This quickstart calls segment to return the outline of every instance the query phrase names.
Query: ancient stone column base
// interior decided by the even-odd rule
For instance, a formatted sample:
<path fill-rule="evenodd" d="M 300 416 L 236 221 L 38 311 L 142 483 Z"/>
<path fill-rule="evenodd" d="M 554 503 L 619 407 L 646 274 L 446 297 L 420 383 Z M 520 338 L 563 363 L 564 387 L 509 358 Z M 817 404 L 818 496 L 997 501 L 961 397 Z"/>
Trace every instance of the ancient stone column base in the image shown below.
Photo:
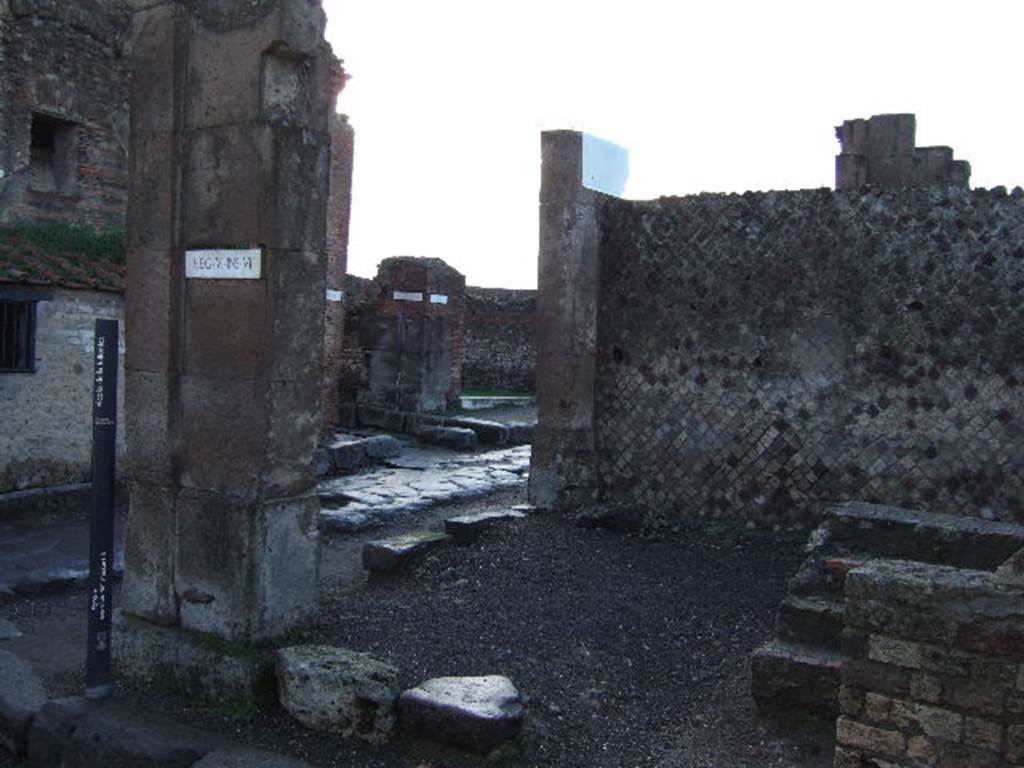
<path fill-rule="evenodd" d="M 273 649 L 226 641 L 215 636 L 174 627 L 163 627 L 119 610 L 114 613 L 113 656 L 118 674 L 188 696 L 216 702 L 270 702 L 276 694 L 276 688 Z"/>

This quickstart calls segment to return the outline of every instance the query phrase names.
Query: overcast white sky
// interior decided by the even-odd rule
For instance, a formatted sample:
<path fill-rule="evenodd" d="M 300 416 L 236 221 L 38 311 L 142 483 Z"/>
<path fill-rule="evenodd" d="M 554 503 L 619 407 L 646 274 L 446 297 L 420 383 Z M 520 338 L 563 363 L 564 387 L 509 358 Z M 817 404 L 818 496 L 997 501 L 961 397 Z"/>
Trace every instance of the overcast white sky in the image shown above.
<path fill-rule="evenodd" d="M 832 186 L 837 145 L 832 128 L 844 119 L 888 112 L 917 113 L 917 145 L 945 144 L 973 165 L 972 186 L 1024 185 L 1024 105 L 1020 51 L 1024 4 L 1019 0 L 844 0 L 616 0 L 323 0 L 329 17 L 328 36 L 352 77 L 338 102 L 357 132 L 349 271 L 371 277 L 381 259 L 395 254 L 442 257 L 478 286 L 535 287 L 540 131 L 547 128 L 583 129 L 627 147 L 631 157 L 626 197 Z"/>

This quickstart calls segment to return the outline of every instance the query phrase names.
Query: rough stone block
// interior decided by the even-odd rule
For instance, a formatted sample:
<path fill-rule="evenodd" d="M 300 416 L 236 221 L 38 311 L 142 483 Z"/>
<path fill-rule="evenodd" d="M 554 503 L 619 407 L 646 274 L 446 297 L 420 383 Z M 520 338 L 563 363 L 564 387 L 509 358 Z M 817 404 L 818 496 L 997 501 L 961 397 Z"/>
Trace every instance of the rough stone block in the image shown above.
<path fill-rule="evenodd" d="M 500 676 L 450 677 L 430 679 L 401 694 L 398 705 L 401 727 L 414 734 L 481 753 L 486 753 L 517 735 L 522 726 L 523 714 L 520 695 L 510 679 Z"/>
<path fill-rule="evenodd" d="M 47 697 L 41 681 L 28 663 L 11 653 L 0 650 L 0 747 L 4 748 L 16 755 L 23 755 L 27 747 L 29 728 L 36 713 L 43 705 Z"/>
<path fill-rule="evenodd" d="M 477 449 L 477 435 L 473 430 L 450 427 L 436 427 L 421 430 L 418 436 L 419 440 L 425 443 L 460 451 L 472 451 Z"/>
<path fill-rule="evenodd" d="M 172 374 L 176 372 L 178 345 L 177 337 L 178 289 L 175 277 L 179 265 L 177 257 L 169 249 L 146 249 L 132 247 L 128 254 L 126 280 L 125 368 L 129 371 L 144 371 L 156 374 Z"/>
<path fill-rule="evenodd" d="M 972 717 L 965 717 L 964 722 L 964 743 L 969 746 L 994 752 L 1000 752 L 1002 744 L 1002 726 L 998 723 L 980 718 Z"/>
<path fill-rule="evenodd" d="M 380 459 L 393 458 L 402 454 L 401 444 L 395 438 L 389 435 L 374 435 L 363 440 L 367 457 L 373 459 Z"/>
<path fill-rule="evenodd" d="M 863 724 L 844 716 L 840 716 L 837 721 L 836 728 L 836 739 L 839 744 L 891 756 L 900 756 L 904 754 L 906 746 L 906 738 L 902 733 L 893 730 L 880 728 Z"/>
<path fill-rule="evenodd" d="M 261 280 L 193 280 L 186 280 L 184 285 L 186 322 L 183 337 L 184 351 L 183 372 L 194 377 L 256 380 L 264 378 L 264 371 L 269 363 L 271 351 L 268 344 L 267 305 L 267 288 Z"/>
<path fill-rule="evenodd" d="M 360 438 L 343 437 L 337 439 L 328 445 L 327 449 L 330 455 L 333 468 L 339 471 L 346 471 L 354 469 L 362 465 L 366 458 L 366 442 Z"/>
<path fill-rule="evenodd" d="M 322 252 L 309 250 L 301 251 L 269 250 L 265 254 L 268 297 L 267 335 L 263 340 L 267 349 L 267 369 L 263 375 L 273 381 L 291 382 L 321 380 L 323 360 L 323 322 L 325 307 L 326 263 Z"/>
<path fill-rule="evenodd" d="M 962 742 L 963 717 L 959 713 L 933 706 L 902 701 L 893 701 L 892 706 L 892 715 L 895 720 L 904 720 L 915 724 L 928 736 L 954 742 Z"/>
<path fill-rule="evenodd" d="M 502 423 L 480 419 L 466 418 L 446 419 L 445 426 L 464 429 L 469 429 L 476 433 L 478 443 L 484 445 L 503 446 L 509 443 L 509 427 Z"/>
<path fill-rule="evenodd" d="M 532 444 L 534 437 L 534 433 L 536 425 L 532 423 L 526 423 L 514 422 L 507 425 L 509 432 L 508 445 L 523 445 Z"/>
<path fill-rule="evenodd" d="M 869 640 L 868 659 L 881 663 L 910 668 L 921 668 L 921 648 L 919 644 L 877 635 L 872 635 Z"/>
<path fill-rule="evenodd" d="M 155 486 L 171 486 L 174 482 L 174 460 L 178 438 L 172 430 L 173 411 L 176 406 L 178 383 L 177 377 L 161 373 L 153 373 L 128 369 L 125 373 L 125 433 L 128 450 L 127 458 L 131 477 L 135 481 Z"/>
<path fill-rule="evenodd" d="M 183 376 L 181 380 L 180 415 L 181 448 L 179 460 L 180 484 L 191 489 L 222 492 L 241 498 L 255 499 L 262 485 L 267 447 L 269 384 L 260 381 Z"/>
<path fill-rule="evenodd" d="M 400 570 L 431 548 L 448 540 L 449 536 L 439 532 L 421 531 L 407 533 L 387 539 L 366 543 L 362 550 L 362 564 L 365 569 L 376 572 L 389 573 Z"/>
<path fill-rule="evenodd" d="M 117 669 L 125 674 L 148 682 L 172 686 L 207 701 L 265 701 L 274 686 L 273 652 L 225 642 L 212 642 L 209 637 L 175 627 L 163 627 L 133 617 L 119 610 L 114 613 L 113 656 Z"/>
<path fill-rule="evenodd" d="M 811 649 L 771 640 L 756 650 L 752 657 L 752 692 L 759 709 L 769 712 L 781 710 L 809 711 L 819 713 L 828 713 L 836 711 L 841 659 L 840 654 L 824 649 Z"/>
<path fill-rule="evenodd" d="M 178 497 L 178 545 L 175 568 L 175 589 L 180 601 L 179 617 L 183 627 L 239 641 L 250 641 L 277 636 L 305 620 L 315 607 L 319 561 L 317 541 L 318 501 L 313 495 L 265 502 L 252 502 L 184 489 Z"/>
<path fill-rule="evenodd" d="M 135 211 L 129 223 L 127 243 L 132 252 L 157 251 L 171 252 L 175 245 L 175 234 L 173 214 L 173 197 L 176 179 L 174 165 L 179 137 L 170 129 L 144 131 L 136 128 L 132 138 L 134 150 L 129 157 L 129 200 Z"/>
<path fill-rule="evenodd" d="M 312 379 L 304 381 L 272 381 L 269 386 L 269 431 L 267 437 L 266 469 L 263 474 L 263 492 L 271 498 L 284 497 L 303 494 L 316 484 L 311 461 L 318 442 L 322 416 L 319 405 L 322 388 L 319 381 Z"/>
<path fill-rule="evenodd" d="M 276 660 L 280 702 L 283 708 L 305 726 L 316 730 L 336 732 L 375 743 L 386 741 L 393 726 L 393 706 L 398 693 L 398 669 L 366 654 L 330 646 L 294 646 L 277 651 Z"/>
<path fill-rule="evenodd" d="M 381 525 L 377 520 L 359 511 L 333 510 L 322 510 L 319 517 L 319 529 L 325 534 L 337 533 L 342 534 L 354 533 Z"/>
<path fill-rule="evenodd" d="M 445 520 L 445 532 L 461 543 L 468 543 L 476 540 L 484 530 L 496 523 L 512 520 L 524 519 L 526 515 L 520 512 L 510 510 L 506 511 L 486 512 L 449 518 Z"/>
<path fill-rule="evenodd" d="M 402 412 L 371 405 L 362 405 L 358 405 L 358 420 L 361 425 L 373 427 L 392 432 L 401 432 L 406 417 Z"/>
<path fill-rule="evenodd" d="M 151 486 L 133 482 L 130 493 L 130 502 L 125 541 L 125 574 L 120 599 L 125 611 L 158 624 L 171 624 L 177 621 L 177 603 L 174 587 L 174 569 L 176 530 L 176 489 L 171 487 Z"/>

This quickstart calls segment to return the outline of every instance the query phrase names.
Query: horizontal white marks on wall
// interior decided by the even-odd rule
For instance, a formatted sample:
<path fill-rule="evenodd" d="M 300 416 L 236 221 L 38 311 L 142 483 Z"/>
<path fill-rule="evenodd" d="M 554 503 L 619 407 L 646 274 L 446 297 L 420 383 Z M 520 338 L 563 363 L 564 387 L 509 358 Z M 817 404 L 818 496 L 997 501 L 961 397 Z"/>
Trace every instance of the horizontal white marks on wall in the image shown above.
<path fill-rule="evenodd" d="M 393 291 L 393 300 L 400 301 L 423 302 L 423 293 L 421 292 Z"/>
<path fill-rule="evenodd" d="M 344 294 L 343 291 L 328 288 L 326 291 L 326 300 L 329 302 L 342 302 L 344 298 Z"/>
<path fill-rule="evenodd" d="M 430 294 L 430 303 L 434 304 L 438 304 L 445 305 L 448 303 L 448 296 L 444 294 Z"/>

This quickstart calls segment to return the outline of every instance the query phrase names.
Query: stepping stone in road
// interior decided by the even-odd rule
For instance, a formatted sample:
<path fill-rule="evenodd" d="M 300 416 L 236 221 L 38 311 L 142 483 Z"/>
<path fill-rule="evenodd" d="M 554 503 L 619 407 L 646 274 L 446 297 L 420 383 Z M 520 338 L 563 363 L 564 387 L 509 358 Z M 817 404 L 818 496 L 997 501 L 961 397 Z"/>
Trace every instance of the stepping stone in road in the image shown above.
<path fill-rule="evenodd" d="M 520 695 L 510 679 L 502 676 L 483 676 L 479 677 L 447 677 L 430 679 L 402 693 L 398 704 L 400 725 L 403 729 L 420 736 L 481 753 L 486 753 L 517 735 L 522 726 L 523 712 Z"/>
<path fill-rule="evenodd" d="M 471 451 L 476 450 L 478 442 L 477 434 L 473 430 L 453 427 L 435 427 L 421 430 L 418 435 L 419 441 L 459 451 Z"/>
<path fill-rule="evenodd" d="M 375 743 L 381 743 L 387 740 L 394 723 L 393 709 L 398 690 L 398 669 L 367 654 L 327 645 L 302 645 L 277 650 L 276 665 L 280 702 L 284 709 L 305 726 L 315 730 L 333 732 Z"/>
<path fill-rule="evenodd" d="M 524 519 L 527 515 L 517 511 L 510 510 L 486 512 L 449 518 L 445 522 L 445 532 L 451 535 L 460 543 L 468 543 L 473 541 L 487 528 L 497 522 L 511 520 Z"/>
<path fill-rule="evenodd" d="M 504 446 L 509 442 L 510 431 L 507 425 L 499 422 L 472 418 L 455 418 L 446 420 L 446 426 L 464 429 L 469 429 L 476 433 L 479 443 L 487 445 Z"/>
<path fill-rule="evenodd" d="M 364 443 L 367 457 L 374 459 L 384 459 L 397 457 L 402 453 L 401 445 L 397 439 L 390 435 L 377 435 L 365 438 Z"/>
<path fill-rule="evenodd" d="M 417 531 L 365 544 L 362 551 L 362 564 L 365 569 L 381 573 L 392 573 L 402 569 L 430 548 L 449 540 L 450 536 L 444 533 L 429 531 Z"/>

